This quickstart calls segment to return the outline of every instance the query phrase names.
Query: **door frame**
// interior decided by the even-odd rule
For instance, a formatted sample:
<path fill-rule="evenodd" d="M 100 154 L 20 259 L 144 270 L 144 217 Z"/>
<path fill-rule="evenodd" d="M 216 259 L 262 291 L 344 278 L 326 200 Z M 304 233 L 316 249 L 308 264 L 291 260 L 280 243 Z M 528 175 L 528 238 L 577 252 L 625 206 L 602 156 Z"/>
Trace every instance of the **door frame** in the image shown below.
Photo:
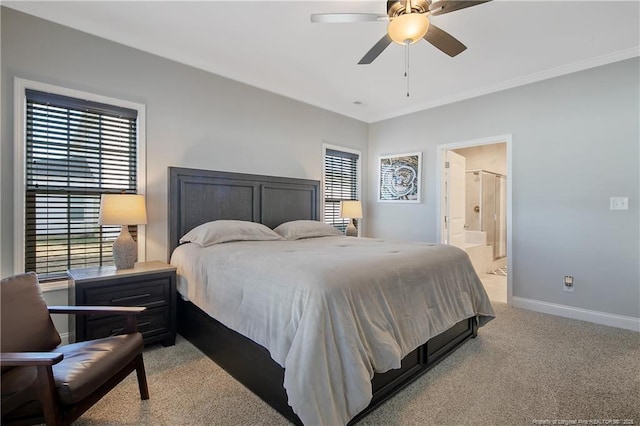
<path fill-rule="evenodd" d="M 436 196 L 436 209 L 437 215 L 436 234 L 439 238 L 439 242 L 443 242 L 445 237 L 443 222 L 446 213 L 444 199 L 445 194 L 444 189 L 444 177 L 445 169 L 446 151 L 460 148 L 464 148 L 501 143 L 506 143 L 507 171 L 506 206 L 507 222 L 506 220 L 507 232 L 507 304 L 511 307 L 513 295 L 512 282 L 513 272 L 512 215 L 512 195 L 513 181 L 512 158 L 512 134 L 501 135 L 437 145 L 436 148 L 437 160 L 436 186 L 435 190 Z"/>

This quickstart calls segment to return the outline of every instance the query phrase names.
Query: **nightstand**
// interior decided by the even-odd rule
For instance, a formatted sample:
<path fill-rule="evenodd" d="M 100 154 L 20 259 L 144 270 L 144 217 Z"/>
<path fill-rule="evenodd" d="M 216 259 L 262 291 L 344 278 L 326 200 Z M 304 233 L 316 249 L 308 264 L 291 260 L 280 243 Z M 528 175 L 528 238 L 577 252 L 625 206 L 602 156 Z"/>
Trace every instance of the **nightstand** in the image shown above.
<path fill-rule="evenodd" d="M 67 272 L 70 279 L 69 305 L 116 306 L 143 306 L 148 309 L 138 316 L 138 329 L 142 333 L 145 345 L 160 342 L 165 346 L 175 345 L 176 332 L 176 268 L 163 262 L 138 262 L 133 269 L 116 270 L 114 266 L 74 269 Z M 70 341 L 81 341 L 110 336 L 119 332 L 124 325 L 121 317 L 88 315 L 70 315 Z"/>

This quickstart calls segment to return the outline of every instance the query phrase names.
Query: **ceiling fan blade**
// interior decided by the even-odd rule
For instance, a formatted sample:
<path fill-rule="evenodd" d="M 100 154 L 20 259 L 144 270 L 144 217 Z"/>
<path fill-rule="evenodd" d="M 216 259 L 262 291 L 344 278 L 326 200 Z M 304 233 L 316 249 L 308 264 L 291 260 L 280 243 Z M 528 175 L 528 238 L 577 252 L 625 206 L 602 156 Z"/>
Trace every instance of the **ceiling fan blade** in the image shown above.
<path fill-rule="evenodd" d="M 423 38 L 440 50 L 450 56 L 453 57 L 466 50 L 466 46 L 448 33 L 437 27 L 431 23 L 426 34 Z"/>
<path fill-rule="evenodd" d="M 429 8 L 430 15 L 435 16 L 448 13 L 462 9 L 474 6 L 485 3 L 492 0 L 477 0 L 473 1 L 469 0 L 442 0 L 432 3 Z"/>
<path fill-rule="evenodd" d="M 311 14 L 311 23 L 344 23 L 367 22 L 374 22 L 386 19 L 388 19 L 387 15 L 368 13 L 321 13 L 319 14 Z"/>
<path fill-rule="evenodd" d="M 386 33 L 365 55 L 357 64 L 369 64 L 373 62 L 387 47 L 391 44 L 392 40 Z"/>

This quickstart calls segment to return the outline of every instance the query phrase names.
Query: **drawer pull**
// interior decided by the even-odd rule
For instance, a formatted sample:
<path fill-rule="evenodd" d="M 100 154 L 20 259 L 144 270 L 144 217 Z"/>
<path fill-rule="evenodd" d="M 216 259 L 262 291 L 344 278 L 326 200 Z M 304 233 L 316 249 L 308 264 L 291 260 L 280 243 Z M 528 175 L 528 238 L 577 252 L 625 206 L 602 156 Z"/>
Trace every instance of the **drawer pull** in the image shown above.
<path fill-rule="evenodd" d="M 124 330 L 123 326 L 119 328 L 113 329 L 111 331 L 111 336 L 114 336 L 118 334 Z M 144 322 L 138 323 L 138 327 L 146 326 L 151 324 L 151 322 L 149 321 Z"/>
<path fill-rule="evenodd" d="M 118 304 L 116 303 L 138 299 L 146 298 L 152 295 L 150 293 L 146 293 L 144 294 L 138 295 L 120 298 L 114 299 L 111 300 L 111 303 Z"/>

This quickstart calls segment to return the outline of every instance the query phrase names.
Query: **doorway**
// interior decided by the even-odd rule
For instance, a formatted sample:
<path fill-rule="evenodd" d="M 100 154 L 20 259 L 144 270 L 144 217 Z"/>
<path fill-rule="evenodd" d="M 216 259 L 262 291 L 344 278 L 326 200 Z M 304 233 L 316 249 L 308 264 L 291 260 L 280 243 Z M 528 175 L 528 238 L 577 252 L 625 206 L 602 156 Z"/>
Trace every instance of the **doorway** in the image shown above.
<path fill-rule="evenodd" d="M 464 249 L 468 254 L 492 301 L 511 303 L 512 292 L 511 217 L 511 135 L 492 137 L 437 146 L 439 172 L 437 185 L 439 206 L 438 233 L 442 243 L 454 245 Z"/>

